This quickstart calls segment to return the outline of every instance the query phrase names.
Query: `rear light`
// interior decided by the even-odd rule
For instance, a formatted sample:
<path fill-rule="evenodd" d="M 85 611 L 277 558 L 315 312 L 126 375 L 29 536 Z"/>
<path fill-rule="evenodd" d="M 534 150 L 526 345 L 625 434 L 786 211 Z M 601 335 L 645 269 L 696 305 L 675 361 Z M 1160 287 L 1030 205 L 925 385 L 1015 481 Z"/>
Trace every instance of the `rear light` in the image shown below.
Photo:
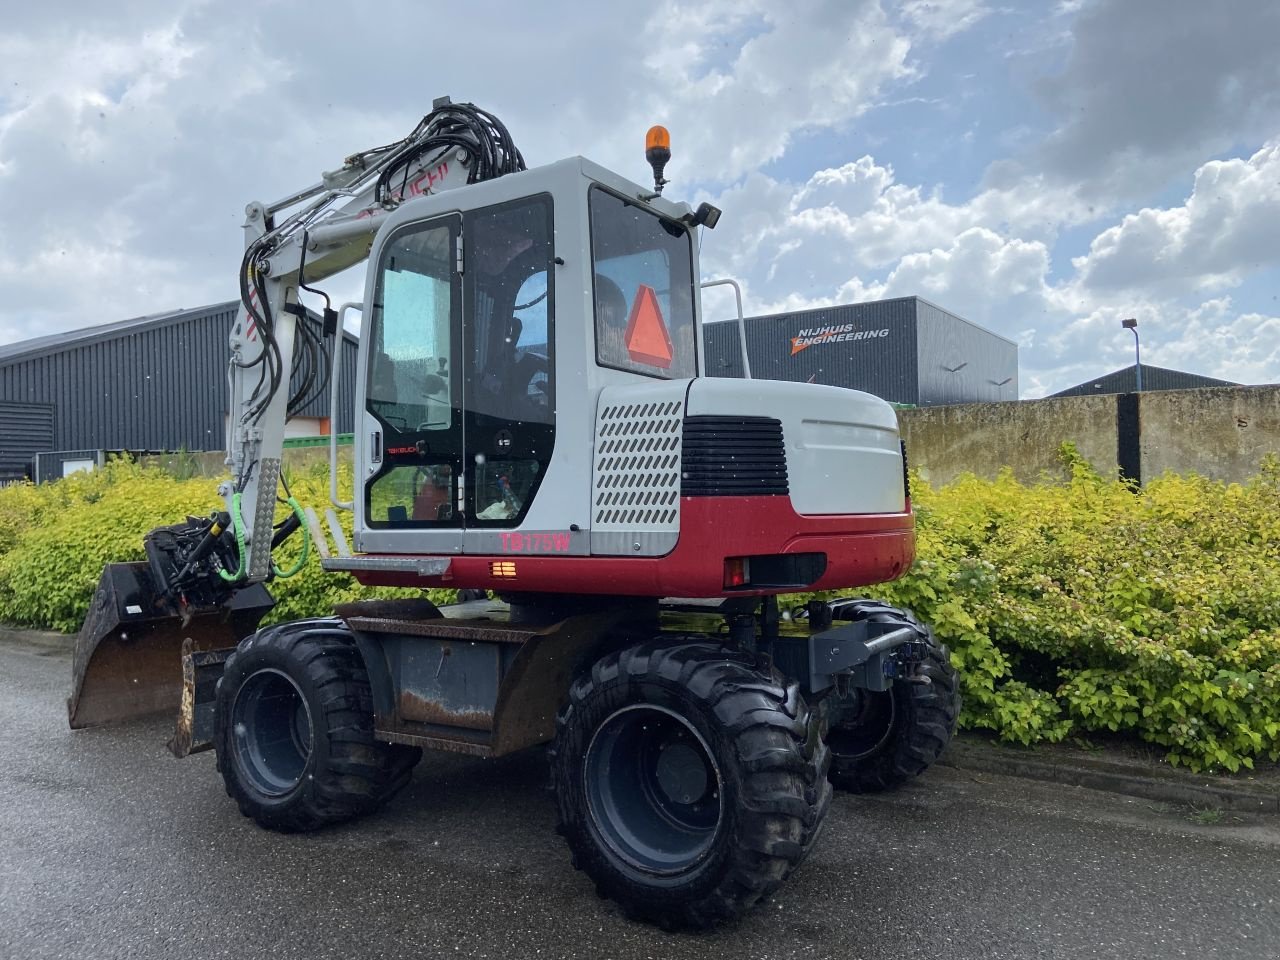
<path fill-rule="evenodd" d="M 904 497 L 909 500 L 911 496 L 909 469 L 905 440 L 900 440 L 900 445 L 902 460 Z"/>
<path fill-rule="evenodd" d="M 745 557 L 737 557 L 733 558 L 726 558 L 724 570 L 724 588 L 742 587 L 748 585 L 750 581 L 749 576 L 750 572 L 749 559 Z"/>
<path fill-rule="evenodd" d="M 490 576 L 499 579 L 514 579 L 516 576 L 516 565 L 515 561 L 505 561 L 491 561 L 489 565 L 490 567 Z"/>

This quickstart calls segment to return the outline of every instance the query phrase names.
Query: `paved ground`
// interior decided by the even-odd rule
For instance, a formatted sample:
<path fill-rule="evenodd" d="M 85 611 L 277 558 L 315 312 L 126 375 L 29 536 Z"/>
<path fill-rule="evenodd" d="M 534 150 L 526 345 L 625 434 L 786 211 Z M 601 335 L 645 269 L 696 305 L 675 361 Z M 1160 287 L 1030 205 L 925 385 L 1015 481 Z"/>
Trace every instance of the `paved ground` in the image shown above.
<path fill-rule="evenodd" d="M 71 734 L 62 712 L 70 666 L 66 655 L 0 642 L 0 955 L 6 958 L 402 957 L 766 958 L 770 957 L 909 958 L 1274 958 L 1280 954 L 1280 820 L 1226 813 L 1217 823 L 1199 823 L 1186 811 L 1090 791 L 937 768 L 906 790 L 882 799 L 836 798 L 819 849 L 771 902 L 729 930 L 698 937 L 673 935 L 627 922 L 575 872 L 557 835 L 540 755 L 491 761 L 429 756 L 408 788 L 380 815 L 309 837 L 271 835 L 240 816 L 224 794 L 208 753 L 177 762 L 164 751 L 165 725 L 154 722 Z"/>

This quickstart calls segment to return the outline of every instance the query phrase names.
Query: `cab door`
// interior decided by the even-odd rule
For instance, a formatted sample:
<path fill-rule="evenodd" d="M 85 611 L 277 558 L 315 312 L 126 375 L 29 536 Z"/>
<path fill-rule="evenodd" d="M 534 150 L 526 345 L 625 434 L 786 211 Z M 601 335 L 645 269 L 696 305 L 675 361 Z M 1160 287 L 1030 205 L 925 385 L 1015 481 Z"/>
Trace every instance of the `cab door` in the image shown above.
<path fill-rule="evenodd" d="M 455 214 L 403 226 L 388 238 L 381 251 L 369 319 L 366 332 L 365 401 L 361 427 L 357 431 L 357 467 L 364 521 L 361 549 L 370 553 L 436 554 L 461 552 L 465 497 L 463 388 L 463 311 L 461 281 L 461 218 Z"/>
<path fill-rule="evenodd" d="M 510 552 L 511 531 L 522 529 L 550 464 L 555 437 L 556 384 L 555 380 L 553 203 L 548 193 L 466 212 L 463 230 L 464 291 L 466 340 L 464 347 L 464 503 L 466 515 L 464 552 L 483 554 Z"/>

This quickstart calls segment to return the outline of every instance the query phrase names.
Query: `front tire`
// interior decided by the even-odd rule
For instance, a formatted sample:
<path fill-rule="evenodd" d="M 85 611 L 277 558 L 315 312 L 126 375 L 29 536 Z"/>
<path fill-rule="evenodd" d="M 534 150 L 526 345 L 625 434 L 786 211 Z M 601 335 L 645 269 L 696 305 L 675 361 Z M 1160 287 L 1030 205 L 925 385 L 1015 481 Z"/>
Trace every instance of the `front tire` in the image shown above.
<path fill-rule="evenodd" d="M 672 645 L 644 644 L 605 656 L 571 687 L 569 701 L 559 715 L 551 759 L 558 809 L 558 828 L 571 847 L 574 865 L 590 876 L 601 895 L 617 900 L 629 916 L 671 928 L 702 929 L 741 914 L 778 887 L 807 854 L 823 821 L 832 793 L 826 778 L 827 751 L 817 731 L 817 721 L 795 685 L 773 671 L 761 671 L 750 656 L 708 643 L 688 642 Z"/>
<path fill-rule="evenodd" d="M 893 788 L 925 771 L 942 754 L 954 734 L 961 706 L 958 678 L 945 646 L 937 641 L 930 628 L 905 611 L 874 601 L 859 602 L 852 618 L 914 627 L 926 650 L 923 661 L 910 665 L 885 693 L 853 689 L 847 697 L 830 697 L 826 705 L 829 726 L 827 739 L 832 755 L 830 778 L 835 786 L 854 793 L 878 792 Z"/>
<path fill-rule="evenodd" d="M 229 794 L 244 814 L 266 828 L 287 832 L 311 830 L 373 811 L 407 783 L 422 750 L 376 741 L 369 680 L 347 627 L 338 619 L 296 621 L 263 629 L 246 638 L 228 659 L 217 689 L 215 738 L 218 766 Z"/>

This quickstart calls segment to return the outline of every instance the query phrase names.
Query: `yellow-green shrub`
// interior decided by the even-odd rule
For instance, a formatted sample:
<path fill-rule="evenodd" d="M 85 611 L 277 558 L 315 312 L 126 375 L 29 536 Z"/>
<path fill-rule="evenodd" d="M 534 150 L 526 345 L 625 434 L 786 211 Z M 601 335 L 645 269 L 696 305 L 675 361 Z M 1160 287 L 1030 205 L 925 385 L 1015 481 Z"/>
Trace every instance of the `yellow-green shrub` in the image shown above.
<path fill-rule="evenodd" d="M 1008 473 L 990 482 L 968 476 L 936 491 L 916 478 L 918 561 L 903 579 L 865 591 L 914 611 L 933 624 L 962 673 L 965 701 L 962 723 L 1026 744 L 1094 731 L 1124 732 L 1166 748 L 1170 760 L 1198 769 L 1251 767 L 1256 757 L 1280 757 L 1280 461 L 1270 456 L 1250 483 L 1228 485 L 1193 476 L 1164 476 L 1140 490 L 1100 476 L 1066 447 L 1071 481 L 1021 485 Z M 149 529 L 221 507 L 213 481 L 180 480 L 124 462 L 39 487 L 25 485 L 0 489 L 0 621 L 72 631 L 80 626 L 104 563 L 142 559 L 142 537 Z M 314 550 L 299 576 L 270 585 L 278 602 L 272 620 L 328 613 L 335 603 L 364 597 L 415 592 L 361 588 L 348 577 L 321 572 Z M 328 502 L 327 471 L 323 466 L 287 478 L 301 503 L 322 506 Z M 295 536 L 277 560 L 290 567 L 301 539 Z M 344 468 L 341 482 L 350 491 L 350 469 Z M 434 600 L 447 600 L 450 591 L 434 591 Z M 342 513 L 348 536 L 351 514 Z"/>
<path fill-rule="evenodd" d="M 914 609 L 948 643 L 963 678 L 966 727 L 992 729 L 1003 739 L 1027 743 L 1093 731 L 1125 732 L 1166 748 L 1170 761 L 1199 769 L 1252 767 L 1255 757 L 1280 758 L 1280 462 L 1272 455 L 1247 484 L 1226 484 L 1194 476 L 1165 475 L 1138 491 L 1123 482 L 1101 478 L 1068 447 L 1063 449 L 1073 473 L 1069 483 L 1020 484 L 1008 472 L 991 482 L 967 476 L 938 491 L 917 480 L 912 490 L 917 513 L 918 561 L 906 578 L 870 590 L 878 597 Z"/>
<path fill-rule="evenodd" d="M 26 484 L 0 488 L 0 622 L 74 632 L 80 628 L 105 564 L 144 560 L 143 536 L 153 528 L 179 522 L 188 515 L 204 516 L 223 505 L 216 492 L 217 482 L 204 478 L 178 480 L 162 471 L 116 460 L 99 471 L 82 473 L 39 487 Z M 295 577 L 270 584 L 277 603 L 267 622 L 329 613 L 336 603 L 375 596 L 420 595 L 420 591 L 363 588 L 348 576 L 322 573 L 315 549 L 310 550 L 306 567 Z M 322 506 L 328 502 L 328 470 L 322 466 L 288 479 L 301 503 Z M 294 564 L 302 538 L 297 535 L 279 551 L 278 563 L 286 569 Z M 428 591 L 442 603 L 454 594 L 450 591 Z M 350 514 L 341 514 L 349 541 L 352 535 Z M 350 469 L 345 467 L 340 477 L 350 490 Z"/>

